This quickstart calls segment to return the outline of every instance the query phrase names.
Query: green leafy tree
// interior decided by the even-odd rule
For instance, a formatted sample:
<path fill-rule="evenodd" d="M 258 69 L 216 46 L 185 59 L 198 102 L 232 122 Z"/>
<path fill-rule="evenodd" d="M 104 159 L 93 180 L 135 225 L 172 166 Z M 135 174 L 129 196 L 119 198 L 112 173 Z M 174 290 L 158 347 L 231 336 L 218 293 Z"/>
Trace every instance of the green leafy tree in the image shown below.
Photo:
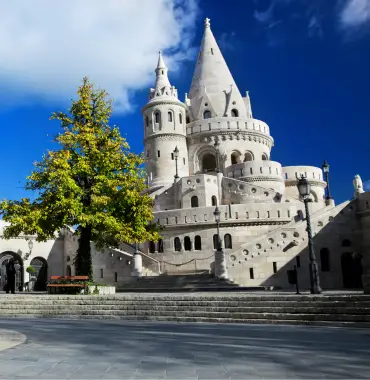
<path fill-rule="evenodd" d="M 144 157 L 130 151 L 129 145 L 121 135 L 117 127 L 108 125 L 112 110 L 112 103 L 104 90 L 96 90 L 86 77 L 78 91 L 79 99 L 73 102 L 68 114 L 61 112 L 53 113 L 51 119 L 60 120 L 63 131 L 53 141 L 58 143 L 60 149 L 46 152 L 41 162 L 35 162 L 35 169 L 27 179 L 26 190 L 36 191 L 37 197 L 33 202 L 28 198 L 23 198 L 19 201 L 5 200 L 0 203 L 0 213 L 5 221 L 11 224 L 4 230 L 4 237 L 9 238 L 24 234 L 37 234 L 37 241 L 44 241 L 55 236 L 62 227 L 77 226 L 79 237 L 79 246 L 75 260 L 76 274 L 87 275 L 92 279 L 91 241 L 95 242 L 98 248 L 117 247 L 121 241 L 132 242 L 157 241 L 159 237 L 157 225 L 151 224 L 153 200 L 142 192 L 146 189 L 145 174 L 143 169 Z"/>

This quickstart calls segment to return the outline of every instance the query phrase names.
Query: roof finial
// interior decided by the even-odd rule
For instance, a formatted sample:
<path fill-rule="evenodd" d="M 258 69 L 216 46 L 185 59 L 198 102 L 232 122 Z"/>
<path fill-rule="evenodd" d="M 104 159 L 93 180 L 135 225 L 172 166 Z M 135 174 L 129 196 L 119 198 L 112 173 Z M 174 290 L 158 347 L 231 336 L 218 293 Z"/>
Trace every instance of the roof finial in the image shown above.
<path fill-rule="evenodd" d="M 206 28 L 210 28 L 210 19 L 208 18 L 206 18 L 204 24 Z"/>

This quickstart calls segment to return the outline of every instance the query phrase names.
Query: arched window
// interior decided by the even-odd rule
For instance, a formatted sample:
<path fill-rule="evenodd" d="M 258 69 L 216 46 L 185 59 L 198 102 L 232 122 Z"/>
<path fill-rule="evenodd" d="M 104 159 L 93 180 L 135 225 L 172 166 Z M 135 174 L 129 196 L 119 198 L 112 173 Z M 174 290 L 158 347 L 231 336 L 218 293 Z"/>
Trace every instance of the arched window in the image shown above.
<path fill-rule="evenodd" d="M 240 159 L 241 153 L 237 152 L 238 151 L 234 151 L 233 153 L 232 151 L 231 157 L 231 161 L 232 165 L 235 164 L 240 163 L 241 161 Z"/>
<path fill-rule="evenodd" d="M 191 207 L 199 207 L 198 197 L 196 196 L 192 196 L 191 199 Z"/>
<path fill-rule="evenodd" d="M 174 242 L 174 247 L 175 251 L 181 251 L 181 242 L 179 237 L 175 237 Z"/>
<path fill-rule="evenodd" d="M 147 128 L 149 125 L 149 118 L 147 115 L 145 121 Z"/>
<path fill-rule="evenodd" d="M 212 198 L 212 206 L 217 206 L 217 197 L 216 196 L 212 196 L 211 200 Z"/>
<path fill-rule="evenodd" d="M 218 243 L 219 245 L 218 239 L 219 239 L 217 234 L 213 235 L 213 245 L 214 249 L 218 249 Z"/>
<path fill-rule="evenodd" d="M 348 247 L 352 246 L 352 242 L 348 239 L 344 239 L 342 242 L 342 247 Z"/>
<path fill-rule="evenodd" d="M 164 240 L 160 239 L 158 241 L 158 253 L 162 253 L 164 252 L 163 245 L 163 241 Z"/>
<path fill-rule="evenodd" d="M 179 122 L 181 125 L 183 121 L 183 117 L 181 113 L 179 115 Z"/>
<path fill-rule="evenodd" d="M 253 161 L 253 154 L 251 152 L 247 151 L 244 155 L 244 162 L 251 161 Z"/>
<path fill-rule="evenodd" d="M 209 110 L 205 110 L 203 114 L 203 118 L 206 119 L 211 118 L 211 112 Z"/>
<path fill-rule="evenodd" d="M 268 160 L 268 156 L 264 153 L 262 155 L 262 160 Z"/>
<path fill-rule="evenodd" d="M 197 250 L 201 250 L 201 237 L 199 236 L 195 236 L 194 243 L 194 249 Z"/>
<path fill-rule="evenodd" d="M 202 159 L 202 168 L 204 173 L 212 171 L 215 171 L 216 167 L 216 159 L 215 155 L 211 154 L 212 153 L 208 153 L 204 155 Z"/>
<path fill-rule="evenodd" d="M 66 274 L 68 277 L 72 276 L 72 272 L 71 267 L 69 264 L 66 269 L 68 270 L 66 270 Z"/>
<path fill-rule="evenodd" d="M 238 110 L 236 109 L 232 109 L 231 112 L 231 116 L 234 117 L 238 117 L 239 115 Z"/>
<path fill-rule="evenodd" d="M 173 120 L 173 116 L 171 111 L 169 111 L 168 114 L 168 122 L 172 122 Z"/>
<path fill-rule="evenodd" d="M 161 121 L 161 115 L 160 111 L 156 111 L 155 114 L 155 123 L 159 124 Z"/>
<path fill-rule="evenodd" d="M 330 252 L 328 248 L 322 248 L 320 251 L 321 269 L 321 271 L 330 271 Z"/>
<path fill-rule="evenodd" d="M 149 253 L 155 253 L 155 242 L 151 241 L 149 243 Z"/>
<path fill-rule="evenodd" d="M 224 241 L 225 249 L 231 249 L 232 247 L 232 239 L 230 234 L 226 234 L 224 237 Z"/>
<path fill-rule="evenodd" d="M 186 122 L 187 124 L 190 123 L 190 119 L 187 115 L 186 117 Z"/>
<path fill-rule="evenodd" d="M 186 236 L 184 239 L 184 247 L 185 251 L 190 251 L 191 249 L 191 241 L 189 236 Z"/>

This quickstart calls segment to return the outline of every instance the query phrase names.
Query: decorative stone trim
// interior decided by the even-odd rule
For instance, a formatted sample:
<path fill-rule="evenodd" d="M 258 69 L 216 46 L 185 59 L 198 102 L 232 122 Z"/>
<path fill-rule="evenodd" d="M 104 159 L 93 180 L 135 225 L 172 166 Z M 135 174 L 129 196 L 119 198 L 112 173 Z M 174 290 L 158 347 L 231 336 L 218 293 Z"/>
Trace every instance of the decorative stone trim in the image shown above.
<path fill-rule="evenodd" d="M 272 181 L 284 183 L 284 181 L 282 177 L 271 176 L 247 176 L 245 177 L 244 176 L 237 178 L 241 181 L 246 182 L 253 182 Z M 226 177 L 229 178 L 233 178 L 231 177 Z"/>
<path fill-rule="evenodd" d="M 221 141 L 231 140 L 244 140 L 253 141 L 267 145 L 270 149 L 274 144 L 274 139 L 270 136 L 263 133 L 252 130 L 222 130 L 219 129 L 215 130 L 211 130 L 198 133 L 190 134 L 188 132 L 188 137 L 193 144 L 200 143 L 205 144 L 203 143 L 209 142 L 213 143 L 215 136 L 220 136 Z"/>
<path fill-rule="evenodd" d="M 327 184 L 325 181 L 323 181 L 307 179 L 307 180 L 311 186 L 317 186 L 321 187 L 326 188 Z M 288 187 L 292 187 L 292 186 L 296 187 L 297 185 L 297 180 L 285 180 L 285 186 Z"/>
<path fill-rule="evenodd" d="M 179 101 L 172 100 L 168 99 L 170 100 L 161 100 L 155 101 L 155 100 L 146 104 L 142 109 L 142 112 L 146 111 L 145 110 L 154 106 L 162 105 L 166 105 L 170 104 L 173 105 L 180 106 L 186 111 L 187 108 L 186 107 L 182 102 L 178 100 Z"/>
<path fill-rule="evenodd" d="M 179 138 L 186 139 L 186 136 L 181 134 L 175 133 L 157 133 L 159 134 L 154 134 L 149 136 L 144 139 L 144 142 L 146 142 L 154 139 L 159 140 L 169 141 L 178 140 Z"/>
<path fill-rule="evenodd" d="M 229 220 L 220 222 L 220 227 L 230 228 L 234 227 L 245 226 L 251 226 L 274 225 L 283 225 L 287 224 L 291 222 L 291 218 L 270 218 L 268 219 L 259 219 L 237 220 Z M 203 228 L 205 227 L 216 228 L 216 223 L 213 221 L 208 221 L 206 222 L 196 222 L 180 224 L 162 224 L 161 226 L 165 229 L 180 229 L 195 230 L 199 229 L 199 227 Z"/>

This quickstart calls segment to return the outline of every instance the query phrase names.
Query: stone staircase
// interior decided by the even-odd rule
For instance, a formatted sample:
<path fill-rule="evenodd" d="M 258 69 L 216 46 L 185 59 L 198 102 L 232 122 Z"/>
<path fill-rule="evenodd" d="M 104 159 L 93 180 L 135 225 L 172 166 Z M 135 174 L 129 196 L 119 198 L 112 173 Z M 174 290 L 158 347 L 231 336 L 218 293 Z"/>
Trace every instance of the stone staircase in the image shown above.
<path fill-rule="evenodd" d="M 278 262 L 280 268 L 291 260 L 307 246 L 306 220 L 298 220 L 279 227 L 266 234 L 258 236 L 252 240 L 227 253 L 227 263 L 229 275 L 236 282 L 244 286 L 257 286 L 263 284 L 266 277 L 266 270 L 261 268 L 265 266 L 267 262 L 272 261 Z M 347 201 L 335 207 L 331 207 L 320 210 L 311 215 L 311 223 L 315 233 L 329 224 L 331 220 L 341 212 L 351 201 Z M 248 268 L 254 268 L 254 279 L 249 279 L 245 277 L 248 273 Z M 283 251 L 288 245 L 292 245 L 290 249 Z M 270 264 L 271 275 L 273 274 L 272 267 Z"/>
<path fill-rule="evenodd" d="M 155 321 L 236 323 L 255 323 L 298 324 L 363 327 L 370 328 L 370 296 L 353 294 L 341 295 L 330 294 L 315 296 L 310 295 L 234 293 L 208 293 L 176 294 L 166 295 L 151 293 L 153 294 L 117 294 L 113 296 L 59 295 L 24 295 L 20 294 L 12 295 L 0 295 L 0 317 L 4 318 L 17 317 L 46 317 L 88 319 L 145 320 Z"/>
<path fill-rule="evenodd" d="M 220 280 L 205 271 L 204 273 L 174 274 L 171 275 L 165 274 L 158 276 L 145 276 L 137 280 L 118 283 L 117 290 L 119 292 L 170 292 L 207 291 L 254 290 L 264 290 L 264 287 L 242 287 L 228 280 Z"/>

